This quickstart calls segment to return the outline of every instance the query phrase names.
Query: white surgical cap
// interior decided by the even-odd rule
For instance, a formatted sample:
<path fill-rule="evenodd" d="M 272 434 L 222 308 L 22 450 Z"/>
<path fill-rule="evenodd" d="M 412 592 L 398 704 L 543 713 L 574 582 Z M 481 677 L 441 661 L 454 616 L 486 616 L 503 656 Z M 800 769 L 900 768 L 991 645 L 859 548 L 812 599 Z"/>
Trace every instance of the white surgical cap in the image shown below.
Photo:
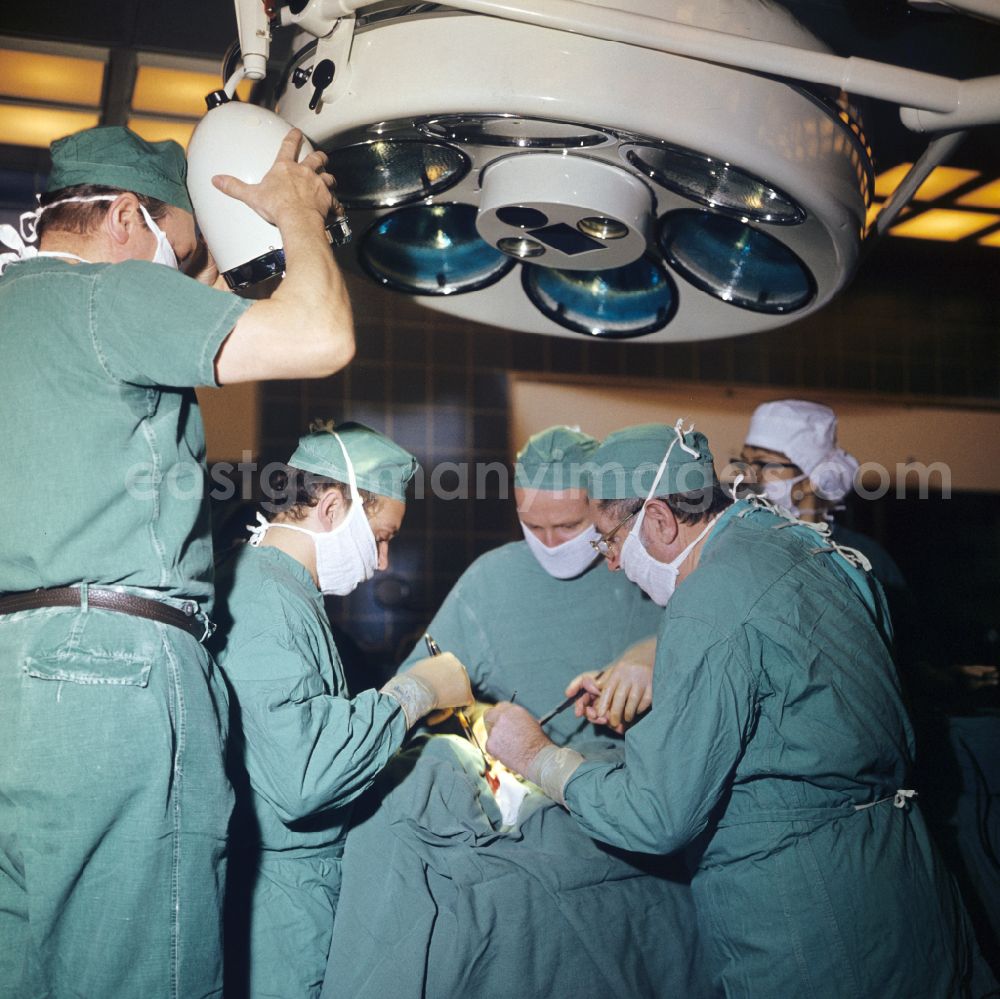
<path fill-rule="evenodd" d="M 763 448 L 784 454 L 808 476 L 816 492 L 821 498 L 836 502 L 844 498 L 851 488 L 854 476 L 859 466 L 857 460 L 837 446 L 837 419 L 833 410 L 822 404 L 801 400 L 789 399 L 764 403 L 757 407 L 751 419 L 745 442 L 748 446 Z"/>

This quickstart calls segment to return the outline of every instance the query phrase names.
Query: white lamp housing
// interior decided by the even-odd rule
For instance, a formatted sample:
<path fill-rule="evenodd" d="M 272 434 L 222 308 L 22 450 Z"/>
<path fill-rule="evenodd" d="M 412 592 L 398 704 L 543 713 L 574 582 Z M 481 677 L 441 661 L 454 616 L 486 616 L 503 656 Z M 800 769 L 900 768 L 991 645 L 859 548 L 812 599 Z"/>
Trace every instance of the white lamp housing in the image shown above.
<path fill-rule="evenodd" d="M 798 319 L 828 302 L 850 280 L 858 260 L 872 181 L 872 162 L 854 109 L 832 88 L 805 89 L 787 81 L 619 41 L 445 7 L 372 10 L 358 8 L 347 81 L 310 110 L 309 72 L 325 55 L 325 39 L 313 46 L 300 34 L 279 111 L 330 155 L 330 168 L 358 239 L 337 258 L 387 287 L 417 296 L 429 307 L 487 324 L 554 335 L 657 341 L 693 340 L 751 333 Z M 605 0 L 585 5 L 595 18 L 641 15 L 825 54 L 826 48 L 783 8 L 768 0 Z"/>
<path fill-rule="evenodd" d="M 230 100 L 211 108 L 196 126 L 188 147 L 188 189 L 199 225 L 220 272 L 232 288 L 243 288 L 284 271 L 283 241 L 277 227 L 269 223 L 244 203 L 223 193 L 212 184 L 212 177 L 219 174 L 231 175 L 247 183 L 259 183 L 273 164 L 282 142 L 292 126 L 277 114 L 265 108 Z M 312 146 L 304 139 L 299 156 L 300 160 L 312 151 Z"/>

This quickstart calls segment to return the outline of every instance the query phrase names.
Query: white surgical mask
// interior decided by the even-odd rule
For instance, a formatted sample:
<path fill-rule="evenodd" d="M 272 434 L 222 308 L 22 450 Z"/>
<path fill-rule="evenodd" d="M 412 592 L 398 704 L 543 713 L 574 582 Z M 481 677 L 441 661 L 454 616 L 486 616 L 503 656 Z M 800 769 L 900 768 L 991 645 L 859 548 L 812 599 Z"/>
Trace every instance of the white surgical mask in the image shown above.
<path fill-rule="evenodd" d="M 334 433 L 343 451 L 348 469 L 351 506 L 344 520 L 327 532 L 317 532 L 285 523 L 270 523 L 258 513 L 258 526 L 249 528 L 251 532 L 250 544 L 257 547 L 269 529 L 282 528 L 310 535 L 315 545 L 319 589 L 326 595 L 347 595 L 374 575 L 378 562 L 377 543 L 363 508 L 363 502 L 357 487 L 353 465 L 340 437 Z"/>
<path fill-rule="evenodd" d="M 523 534 L 530 550 L 544 570 L 552 577 L 558 579 L 569 579 L 580 575 L 592 564 L 598 555 L 590 543 L 599 539 L 600 535 L 591 524 L 577 535 L 562 543 L 552 547 L 547 546 L 521 521 Z"/>
<path fill-rule="evenodd" d="M 645 511 L 644 507 L 638 516 L 635 526 L 623 543 L 620 558 L 622 569 L 628 579 L 637 585 L 659 606 L 665 607 L 675 591 L 679 569 L 694 548 L 708 533 L 714 525 L 718 517 L 712 519 L 703 530 L 675 559 L 668 563 L 658 562 L 644 547 L 638 532 Z"/>
<path fill-rule="evenodd" d="M 157 239 L 157 247 L 151 262 L 164 265 L 176 270 L 178 266 L 178 261 L 175 253 L 165 234 L 149 214 L 146 208 L 140 203 L 140 209 L 146 224 Z"/>
<path fill-rule="evenodd" d="M 799 507 L 795 504 L 792 497 L 793 487 L 807 479 L 807 475 L 803 474 L 792 478 L 772 480 L 763 483 L 761 487 L 761 494 L 774 505 L 787 511 L 794 517 L 798 518 L 801 512 Z"/>
<path fill-rule="evenodd" d="M 641 542 L 640 531 L 646 512 L 645 504 L 656 495 L 656 490 L 664 471 L 673 448 L 677 443 L 694 457 L 698 457 L 698 453 L 684 444 L 681 431 L 681 420 L 674 429 L 677 436 L 668 448 L 644 504 L 622 546 L 620 556 L 621 567 L 627 578 L 638 586 L 659 606 L 665 607 L 674 593 L 680 567 L 695 547 L 708 533 L 718 520 L 718 516 L 712 519 L 695 539 L 676 557 L 670 563 L 663 563 L 654 558 Z"/>

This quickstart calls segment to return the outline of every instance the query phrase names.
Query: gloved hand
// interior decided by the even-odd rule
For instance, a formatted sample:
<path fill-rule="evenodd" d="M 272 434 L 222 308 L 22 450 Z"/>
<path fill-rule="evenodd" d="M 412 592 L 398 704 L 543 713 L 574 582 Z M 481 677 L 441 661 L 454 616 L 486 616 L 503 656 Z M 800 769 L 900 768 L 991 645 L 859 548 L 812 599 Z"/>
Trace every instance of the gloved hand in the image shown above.
<path fill-rule="evenodd" d="M 425 715 L 437 709 L 460 707 L 473 703 L 474 699 L 466 668 L 452 653 L 443 653 L 417 661 L 407 672 L 394 677 L 385 684 L 380 692 L 388 695 L 399 701 L 404 710 L 409 728 Z"/>
<path fill-rule="evenodd" d="M 594 724 L 606 725 L 621 734 L 634 719 L 651 706 L 653 663 L 655 657 L 656 637 L 635 643 L 598 676 L 593 672 L 581 674 L 566 687 L 566 697 L 582 692 L 573 708 L 577 717 L 586 717 Z"/>
<path fill-rule="evenodd" d="M 539 751 L 552 743 L 535 718 L 523 707 L 502 701 L 488 710 L 483 717 L 488 735 L 486 747 L 487 753 L 497 759 L 509 769 L 530 779 L 529 771 L 532 762 Z"/>
<path fill-rule="evenodd" d="M 603 690 L 592 706 L 585 707 L 588 719 L 595 724 L 606 725 L 621 734 L 638 716 L 649 708 L 652 703 L 652 667 L 641 663 L 618 663 L 603 674 L 598 683 Z"/>
<path fill-rule="evenodd" d="M 486 712 L 484 718 L 488 734 L 486 752 L 512 770 L 538 785 L 550 797 L 564 805 L 563 789 L 570 776 L 584 760 L 580 753 L 565 747 L 559 748 L 547 737 L 536 719 L 521 706 L 502 701 Z"/>
<path fill-rule="evenodd" d="M 435 695 L 434 709 L 461 707 L 474 703 L 474 699 L 467 671 L 462 663 L 451 653 L 446 652 L 421 659 L 410 668 L 405 675 L 419 678 L 433 690 Z"/>

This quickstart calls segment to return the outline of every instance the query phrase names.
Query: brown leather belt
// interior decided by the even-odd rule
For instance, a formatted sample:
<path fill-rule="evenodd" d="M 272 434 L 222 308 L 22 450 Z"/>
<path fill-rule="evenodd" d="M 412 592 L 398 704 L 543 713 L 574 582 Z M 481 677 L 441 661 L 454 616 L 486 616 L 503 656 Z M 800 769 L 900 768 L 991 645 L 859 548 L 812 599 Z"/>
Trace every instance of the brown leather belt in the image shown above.
<path fill-rule="evenodd" d="M 162 602 L 108 589 L 88 587 L 86 601 L 88 606 L 152 620 L 184 630 L 200 641 L 207 637 L 211 630 L 205 619 L 197 616 L 198 607 L 194 601 L 187 602 L 183 611 Z M 11 594 L 0 598 L 0 615 L 41 608 L 63 606 L 82 606 L 81 587 L 63 587 Z"/>

